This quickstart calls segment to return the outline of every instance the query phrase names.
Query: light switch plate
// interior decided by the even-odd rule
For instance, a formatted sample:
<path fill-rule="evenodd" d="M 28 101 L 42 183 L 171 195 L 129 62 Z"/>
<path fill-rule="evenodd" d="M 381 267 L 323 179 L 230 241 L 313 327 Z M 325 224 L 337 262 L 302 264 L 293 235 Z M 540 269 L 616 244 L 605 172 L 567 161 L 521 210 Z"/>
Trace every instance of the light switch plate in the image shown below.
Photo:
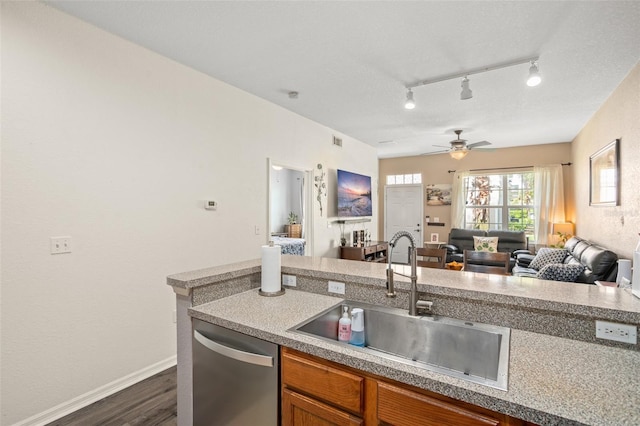
<path fill-rule="evenodd" d="M 50 237 L 50 254 L 56 254 L 71 253 L 71 236 L 62 236 L 60 237 Z"/>

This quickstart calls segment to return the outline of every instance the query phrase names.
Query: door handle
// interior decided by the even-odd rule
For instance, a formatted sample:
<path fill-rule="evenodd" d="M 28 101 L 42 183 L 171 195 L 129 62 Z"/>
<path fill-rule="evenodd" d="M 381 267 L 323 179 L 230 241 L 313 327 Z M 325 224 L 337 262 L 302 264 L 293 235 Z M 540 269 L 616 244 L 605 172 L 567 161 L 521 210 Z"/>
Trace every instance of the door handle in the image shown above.
<path fill-rule="evenodd" d="M 209 349 L 223 356 L 242 362 L 268 367 L 273 367 L 274 363 L 273 357 L 242 351 L 223 345 L 206 337 L 198 331 L 194 329 L 194 338 L 203 345 Z"/>

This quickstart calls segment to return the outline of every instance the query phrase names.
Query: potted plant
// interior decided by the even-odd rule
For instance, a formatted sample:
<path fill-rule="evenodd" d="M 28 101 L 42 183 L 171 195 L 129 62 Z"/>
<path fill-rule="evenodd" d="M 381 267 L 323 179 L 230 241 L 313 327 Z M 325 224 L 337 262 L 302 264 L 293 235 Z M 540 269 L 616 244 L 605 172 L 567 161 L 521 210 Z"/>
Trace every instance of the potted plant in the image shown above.
<path fill-rule="evenodd" d="M 286 225 L 286 230 L 289 238 L 301 238 L 302 234 L 302 226 L 298 222 L 298 216 L 291 210 L 288 217 L 288 225 Z"/>
<path fill-rule="evenodd" d="M 288 223 L 291 225 L 296 224 L 298 220 L 298 215 L 296 215 L 292 210 L 289 214 L 288 219 Z"/>

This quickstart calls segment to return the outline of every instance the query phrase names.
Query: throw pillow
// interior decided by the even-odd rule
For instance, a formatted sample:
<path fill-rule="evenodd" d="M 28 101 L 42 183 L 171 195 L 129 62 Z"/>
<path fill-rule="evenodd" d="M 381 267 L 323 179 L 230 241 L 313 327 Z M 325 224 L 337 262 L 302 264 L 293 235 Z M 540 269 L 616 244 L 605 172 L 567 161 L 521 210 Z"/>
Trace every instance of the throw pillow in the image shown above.
<path fill-rule="evenodd" d="M 549 264 L 553 264 L 562 263 L 565 258 L 567 254 L 567 251 L 563 249 L 541 248 L 536 255 L 529 265 L 529 268 L 540 270 L 545 266 Z"/>
<path fill-rule="evenodd" d="M 493 252 L 493 253 L 497 252 L 498 237 L 482 237 L 474 236 L 474 251 Z"/>
<path fill-rule="evenodd" d="M 584 271 L 585 267 L 580 264 L 568 264 L 558 263 L 556 264 L 548 264 L 541 269 L 537 274 L 537 278 L 548 280 L 570 282 L 575 282 L 579 275 Z"/>

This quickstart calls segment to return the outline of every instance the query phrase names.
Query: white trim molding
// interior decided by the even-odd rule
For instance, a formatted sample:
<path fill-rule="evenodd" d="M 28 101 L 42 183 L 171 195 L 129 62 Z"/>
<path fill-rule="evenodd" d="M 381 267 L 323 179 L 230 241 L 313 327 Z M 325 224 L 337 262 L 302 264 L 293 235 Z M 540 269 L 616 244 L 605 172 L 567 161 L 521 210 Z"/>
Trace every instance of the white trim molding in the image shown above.
<path fill-rule="evenodd" d="M 42 412 L 26 419 L 13 424 L 12 426 L 42 426 L 52 422 L 124 389 L 167 369 L 175 365 L 177 360 L 175 355 L 164 360 L 144 368 L 86 393 Z"/>

